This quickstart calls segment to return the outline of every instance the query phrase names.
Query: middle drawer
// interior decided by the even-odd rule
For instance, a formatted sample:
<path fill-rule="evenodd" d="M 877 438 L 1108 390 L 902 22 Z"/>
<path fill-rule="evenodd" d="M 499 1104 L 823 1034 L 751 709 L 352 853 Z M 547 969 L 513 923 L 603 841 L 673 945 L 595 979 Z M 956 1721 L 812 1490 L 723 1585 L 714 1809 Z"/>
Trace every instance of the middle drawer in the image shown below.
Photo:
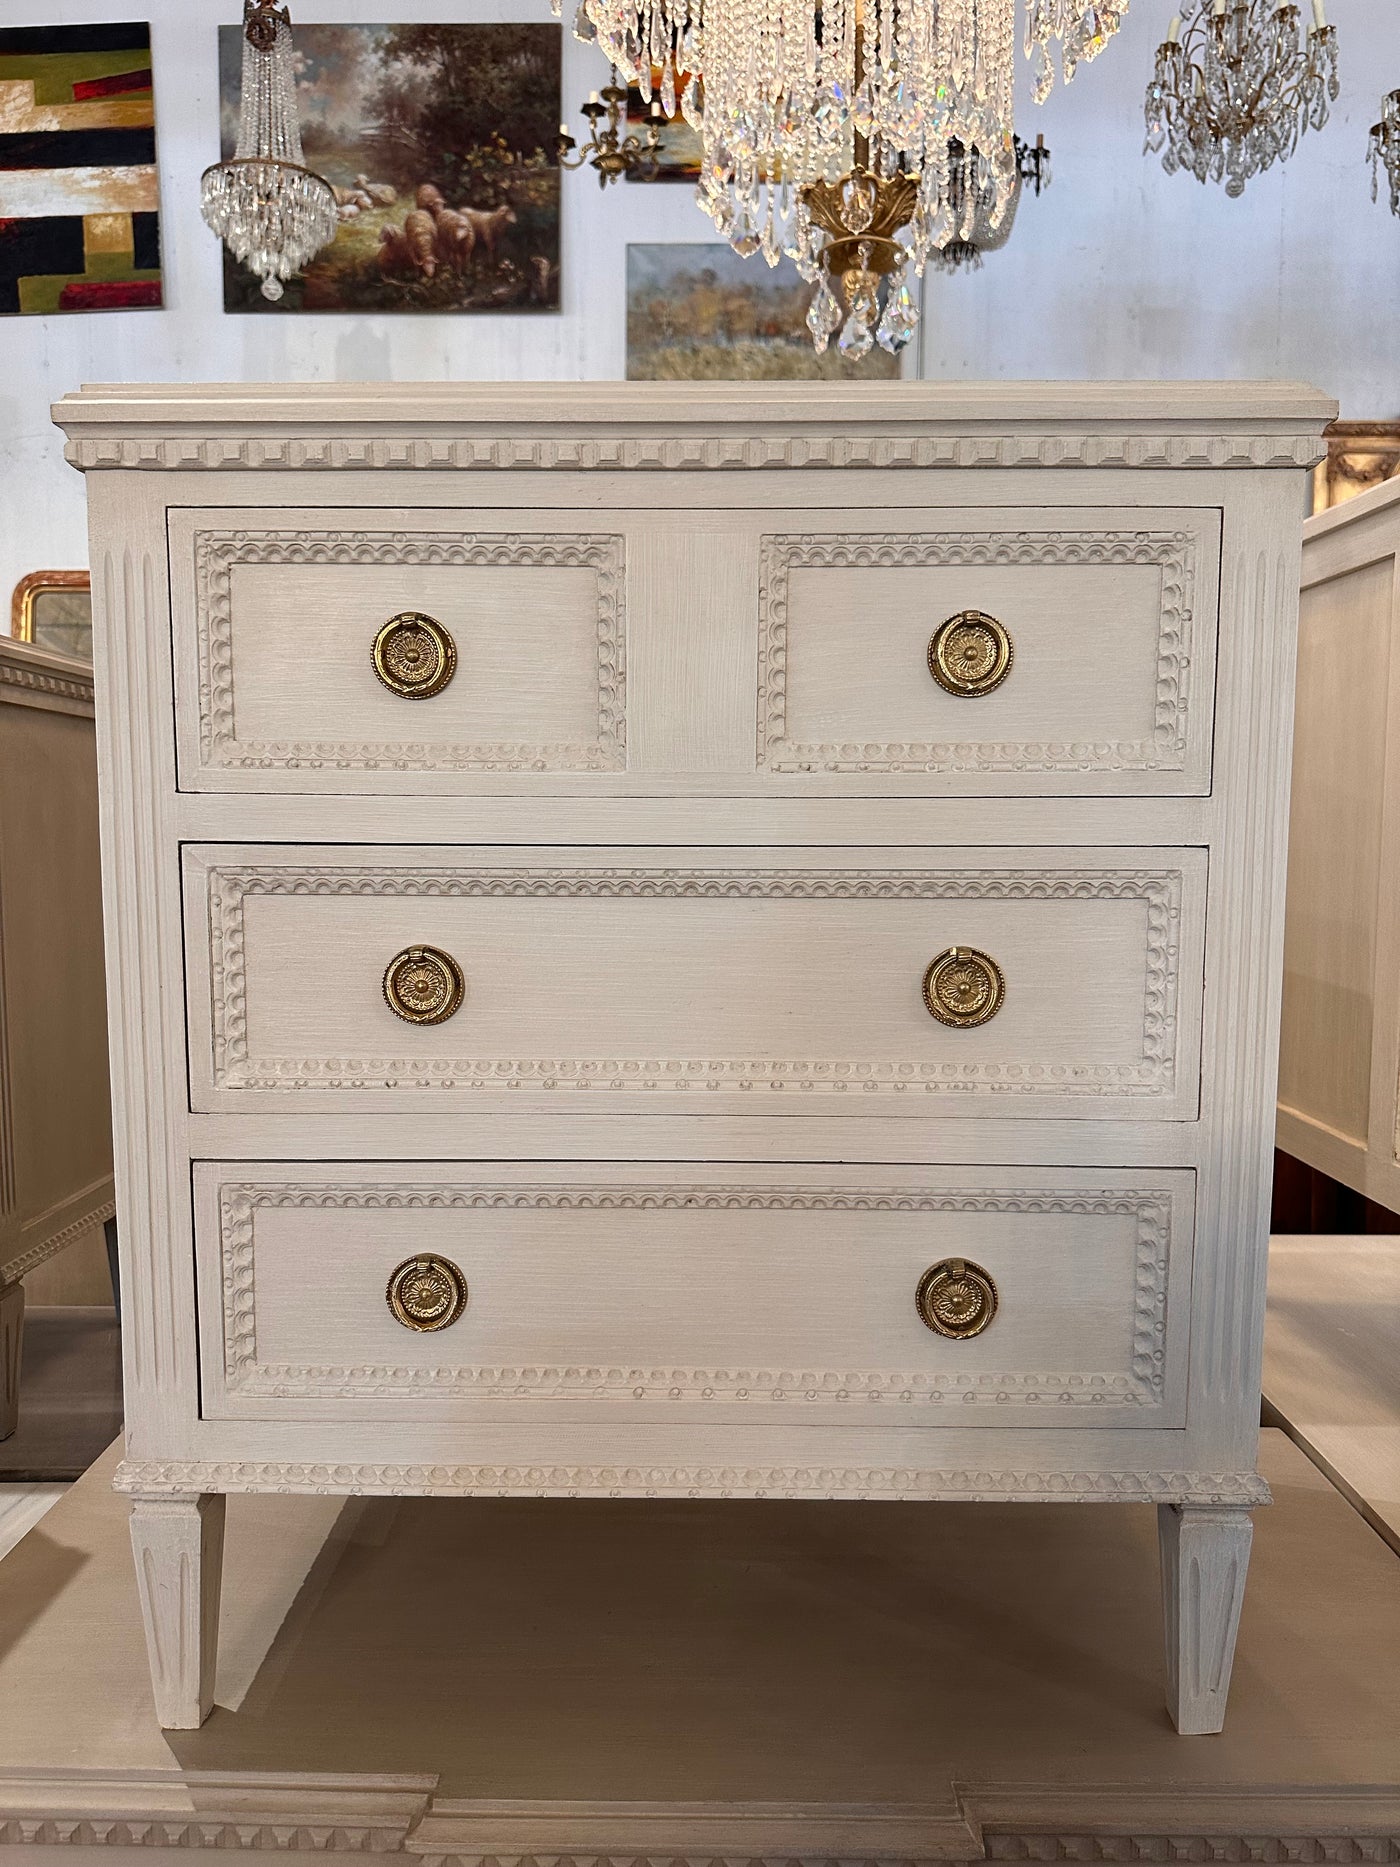
<path fill-rule="evenodd" d="M 1206 853 L 1198 849 L 672 849 L 291 847 L 195 846 L 184 854 L 191 1094 L 197 1112 L 354 1107 L 389 1109 L 432 1101 L 490 1112 L 574 1109 L 735 1114 L 942 1113 L 1192 1120 L 1198 1107 Z"/>

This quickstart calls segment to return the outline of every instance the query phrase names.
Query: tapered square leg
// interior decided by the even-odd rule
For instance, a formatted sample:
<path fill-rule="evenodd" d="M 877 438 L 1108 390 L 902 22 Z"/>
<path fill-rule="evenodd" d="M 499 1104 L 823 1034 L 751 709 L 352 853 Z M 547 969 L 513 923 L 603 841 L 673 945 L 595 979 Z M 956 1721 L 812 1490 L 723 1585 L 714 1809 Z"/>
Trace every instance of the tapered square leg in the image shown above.
<path fill-rule="evenodd" d="M 22 1282 L 0 1286 L 0 1441 L 9 1437 L 17 1430 L 19 1413 L 19 1393 L 25 1296 Z"/>
<path fill-rule="evenodd" d="M 217 1647 L 226 1499 L 221 1493 L 182 1497 L 137 1497 L 132 1501 L 131 1534 L 158 1722 L 165 1729 L 197 1729 L 212 1708 Z"/>
<path fill-rule="evenodd" d="M 1223 1727 L 1253 1531 L 1252 1519 L 1244 1509 L 1171 1504 L 1158 1509 L 1166 1646 L 1168 1707 L 1180 1734 L 1217 1734 Z"/>

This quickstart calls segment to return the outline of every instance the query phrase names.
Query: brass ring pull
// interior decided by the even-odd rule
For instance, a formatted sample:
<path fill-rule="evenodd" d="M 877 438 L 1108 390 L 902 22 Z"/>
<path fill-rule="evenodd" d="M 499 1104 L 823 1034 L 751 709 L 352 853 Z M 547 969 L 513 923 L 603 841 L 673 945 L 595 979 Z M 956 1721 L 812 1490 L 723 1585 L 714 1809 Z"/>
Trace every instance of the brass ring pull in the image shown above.
<path fill-rule="evenodd" d="M 417 700 L 429 698 L 441 692 L 453 678 L 457 663 L 457 650 L 449 632 L 431 616 L 417 612 L 404 612 L 390 619 L 376 635 L 372 653 L 373 670 L 383 685 L 400 697 Z"/>
<path fill-rule="evenodd" d="M 924 975 L 923 994 L 925 1004 L 931 1015 L 945 1025 L 963 1028 L 975 1027 L 989 1022 L 1001 1008 L 1006 994 L 1005 977 L 992 957 L 977 950 L 953 946 L 935 958 Z"/>
<path fill-rule="evenodd" d="M 998 1290 L 990 1274 L 980 1266 L 959 1257 L 935 1263 L 923 1276 L 916 1291 L 916 1306 L 920 1319 L 929 1329 L 942 1336 L 958 1340 L 967 1339 L 981 1333 L 995 1317 L 999 1304 Z"/>
<path fill-rule="evenodd" d="M 413 946 L 402 951 L 390 962 L 383 979 L 384 996 L 391 1010 L 405 1021 L 418 1024 L 440 1024 L 452 1017 L 462 1003 L 465 992 L 465 979 L 460 967 L 452 956 L 441 949 L 429 946 Z"/>
<path fill-rule="evenodd" d="M 933 678 L 949 693 L 959 697 L 978 697 L 990 693 L 1005 680 L 1014 660 L 1013 644 L 1005 627 L 994 617 L 978 610 L 965 610 L 947 619 L 932 636 L 928 650 L 928 665 Z"/>
<path fill-rule="evenodd" d="M 468 1288 L 463 1273 L 450 1261 L 435 1255 L 424 1255 L 406 1260 L 393 1271 L 386 1289 L 386 1299 L 391 1313 L 400 1324 L 416 1332 L 426 1333 L 444 1329 L 456 1321 L 468 1303 Z"/>

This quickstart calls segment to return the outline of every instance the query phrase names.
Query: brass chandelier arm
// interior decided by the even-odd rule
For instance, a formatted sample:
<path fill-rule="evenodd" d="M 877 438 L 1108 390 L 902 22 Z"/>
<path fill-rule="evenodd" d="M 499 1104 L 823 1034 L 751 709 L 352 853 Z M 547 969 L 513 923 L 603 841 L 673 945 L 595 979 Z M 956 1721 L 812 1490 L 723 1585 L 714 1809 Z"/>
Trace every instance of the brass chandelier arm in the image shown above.
<path fill-rule="evenodd" d="M 589 164 L 598 172 L 600 188 L 628 173 L 643 181 L 656 178 L 663 121 L 658 103 L 653 100 L 644 138 L 621 132 L 628 95 L 626 87 L 619 84 L 614 70 L 611 82 L 581 107 L 581 112 L 590 122 L 590 134 L 581 146 L 569 132 L 566 124 L 561 124 L 557 147 L 558 166 L 575 171 Z M 604 118 L 607 127 L 599 127 Z"/>

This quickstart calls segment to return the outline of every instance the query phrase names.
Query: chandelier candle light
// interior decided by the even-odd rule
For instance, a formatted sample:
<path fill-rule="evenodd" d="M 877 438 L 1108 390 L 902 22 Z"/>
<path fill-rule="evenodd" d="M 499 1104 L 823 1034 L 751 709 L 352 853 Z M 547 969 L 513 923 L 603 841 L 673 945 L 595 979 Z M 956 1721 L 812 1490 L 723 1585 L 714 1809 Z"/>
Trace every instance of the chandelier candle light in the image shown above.
<path fill-rule="evenodd" d="M 1303 38 L 1299 6 L 1272 0 L 1199 0 L 1172 19 L 1167 40 L 1160 46 L 1146 98 L 1146 152 L 1160 153 L 1167 173 L 1183 170 L 1201 180 L 1223 181 L 1227 195 L 1238 198 L 1249 179 L 1292 154 L 1303 131 L 1322 128 L 1339 93 L 1336 30 L 1326 22 L 1323 0 L 1311 0 L 1312 24 Z"/>
<path fill-rule="evenodd" d="M 1383 166 L 1388 178 L 1390 207 L 1393 214 L 1400 215 L 1400 88 L 1385 96 L 1381 120 L 1371 127 L 1368 152 L 1372 170 L 1372 200 L 1378 199 L 1380 174 Z"/>
<path fill-rule="evenodd" d="M 335 238 L 339 223 L 335 195 L 329 183 L 305 166 L 298 118 L 289 12 L 271 0 L 244 0 L 244 33 L 240 125 L 235 157 L 206 169 L 202 179 L 202 211 L 205 222 L 261 280 L 262 295 L 273 302 L 283 297 L 283 282 Z"/>
<path fill-rule="evenodd" d="M 911 338 L 919 315 L 910 283 L 937 250 L 970 237 L 980 217 L 994 231 L 1008 212 L 1018 184 L 1014 126 L 1014 59 L 1018 0 L 582 0 L 575 31 L 591 41 L 650 99 L 656 70 L 662 111 L 683 116 L 702 137 L 700 203 L 740 255 L 760 254 L 773 266 L 786 251 L 808 280 L 821 280 L 807 320 L 819 352 L 840 328 L 839 348 L 857 358 L 878 342 L 893 352 Z M 1025 0 L 1024 51 L 1032 61 L 1035 96 L 1042 102 L 1055 78 L 1049 47 L 1059 41 L 1065 79 L 1106 45 L 1127 10 L 1127 0 Z M 677 97 L 676 71 L 689 74 Z"/>
<path fill-rule="evenodd" d="M 577 169 L 587 162 L 597 171 L 600 189 L 627 173 L 641 180 L 655 180 L 664 121 L 659 97 L 652 97 L 643 137 L 621 134 L 628 94 L 627 87 L 618 84 L 615 69 L 610 83 L 601 93 L 594 91 L 580 110 L 590 123 L 589 139 L 580 147 L 564 122 L 560 125 L 557 157 L 561 168 Z M 606 117 L 606 127 L 600 128 L 600 120 Z"/>

